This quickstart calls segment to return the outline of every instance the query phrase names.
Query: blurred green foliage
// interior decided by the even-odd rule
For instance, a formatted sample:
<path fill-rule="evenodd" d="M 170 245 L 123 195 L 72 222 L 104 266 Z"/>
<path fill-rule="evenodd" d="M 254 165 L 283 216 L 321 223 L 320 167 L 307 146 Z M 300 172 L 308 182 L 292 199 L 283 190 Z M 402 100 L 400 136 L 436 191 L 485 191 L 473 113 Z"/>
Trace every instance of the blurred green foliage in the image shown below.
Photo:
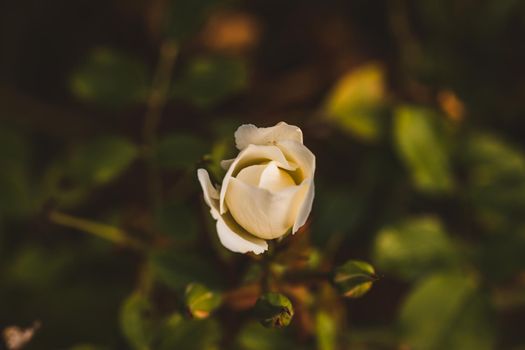
<path fill-rule="evenodd" d="M 334 282 L 340 291 L 345 297 L 352 298 L 359 298 L 368 292 L 372 286 L 372 282 L 377 279 L 374 268 L 367 262 L 351 260 L 335 269 L 334 273 Z"/>
<path fill-rule="evenodd" d="M 216 0 L 197 0 L 193 1 L 181 0 L 170 1 L 162 25 L 165 36 L 179 42 L 189 40 L 203 24 L 207 15 L 213 7 L 217 5 L 220 1 Z"/>
<path fill-rule="evenodd" d="M 138 60 L 123 53 L 107 48 L 99 48 L 90 53 L 84 63 L 72 74 L 71 81 L 71 89 L 73 94 L 78 98 L 83 101 L 113 108 L 119 108 L 133 104 L 137 104 L 145 101 L 149 88 L 148 71 L 146 65 Z"/>
<path fill-rule="evenodd" d="M 401 278 L 412 279 L 417 278 L 424 275 L 430 271 L 452 267 L 459 258 L 458 253 L 453 243 L 444 231 L 441 224 L 436 218 L 428 217 L 410 218 L 394 227 L 387 227 L 379 231 L 375 240 L 375 244 L 373 252 L 374 260 L 378 267 L 384 270 L 396 275 Z"/>
<path fill-rule="evenodd" d="M 487 304 L 486 297 L 477 291 L 473 282 L 463 276 L 454 274 L 444 275 L 432 275 L 417 284 L 415 288 L 409 295 L 403 305 L 400 315 L 401 324 L 405 339 L 408 343 L 417 348 L 434 349 L 492 349 L 494 345 L 494 338 L 491 314 Z"/>
<path fill-rule="evenodd" d="M 149 319 L 153 310 L 149 300 L 137 292 L 127 298 L 122 306 L 120 318 L 121 320 L 121 328 L 124 335 L 133 349 L 149 349 L 153 340 L 154 329 L 155 325 Z"/>
<path fill-rule="evenodd" d="M 157 211 L 155 224 L 158 230 L 163 233 L 172 237 L 177 240 L 184 241 L 191 241 L 196 239 L 198 232 L 197 216 L 193 209 L 189 207 L 180 201 L 170 201 Z"/>
<path fill-rule="evenodd" d="M 337 326 L 336 321 L 329 313 L 321 311 L 317 313 L 316 318 L 316 331 L 318 336 L 317 339 L 317 346 L 319 350 L 328 350 L 333 349 L 337 347 Z"/>
<path fill-rule="evenodd" d="M 288 326 L 292 320 L 294 313 L 293 306 L 290 300 L 284 295 L 279 293 L 269 292 L 271 293 L 266 293 L 260 296 L 255 305 L 254 312 L 258 320 L 264 327 L 271 328 L 280 328 Z"/>
<path fill-rule="evenodd" d="M 203 285 L 194 283 L 187 285 L 185 293 L 185 299 L 188 309 L 192 315 L 196 318 L 207 318 L 211 312 L 220 306 L 221 302 L 221 295 L 209 289 Z"/>
<path fill-rule="evenodd" d="M 525 5 L 517 0 L 487 1 L 280 1 L 158 0 L 74 2 L 32 0 L 2 4 L 0 51 L 0 330 L 13 325 L 25 328 L 39 320 L 42 325 L 25 348 L 88 350 L 129 349 L 249 350 L 278 349 L 459 349 L 525 349 L 522 331 L 525 315 L 525 177 L 524 66 Z M 305 143 L 317 157 L 316 196 L 311 219 L 299 233 L 274 244 L 270 254 L 259 257 L 234 254 L 221 247 L 196 179 L 196 168 L 206 166 L 217 183 L 224 174 L 219 161 L 236 156 L 232 133 L 243 122 L 267 127 L 282 120 L 302 127 Z M 288 327 L 277 329 L 261 327 L 254 306 L 261 295 L 275 295 L 261 317 L 272 325 L 287 310 Z M 360 299 L 344 299 L 341 294 L 360 295 Z M 164 47 L 176 48 L 168 56 Z"/>
<path fill-rule="evenodd" d="M 465 153 L 469 182 L 467 195 L 469 203 L 477 208 L 480 221 L 487 225 L 493 225 L 497 228 L 512 229 L 512 225 L 522 225 L 525 212 L 525 160 L 523 153 L 508 144 L 494 135 L 475 133 L 466 140 Z"/>
<path fill-rule="evenodd" d="M 210 107 L 232 94 L 241 91 L 247 85 L 247 73 L 245 64 L 241 60 L 224 57 L 195 57 L 185 68 L 180 80 L 174 81 L 173 92 L 173 96 L 189 101 L 197 106 L 204 108 Z"/>
<path fill-rule="evenodd" d="M 212 263 L 207 259 L 199 254 L 186 253 L 179 251 L 168 252 L 162 251 L 152 256 L 151 259 L 152 268 L 155 273 L 156 278 L 161 282 L 174 289 L 182 289 L 192 282 L 204 283 L 214 287 L 220 287 L 222 282 L 219 275 L 215 275 Z"/>
<path fill-rule="evenodd" d="M 188 134 L 179 133 L 181 134 L 169 134 L 164 136 L 160 139 L 156 149 L 156 160 L 160 167 L 170 170 L 183 169 L 189 168 L 198 162 L 207 151 L 207 145 L 201 138 Z M 178 155 L 175 157 L 172 155 Z"/>
<path fill-rule="evenodd" d="M 162 335 L 158 349 L 165 350 L 180 348 L 192 350 L 202 350 L 200 349 L 212 350 L 219 349 L 218 343 L 219 343 L 221 334 L 219 326 L 216 320 L 206 319 L 208 320 L 195 320 L 185 321 L 179 316 L 177 319 L 173 318 L 167 322 L 166 327 Z"/>
<path fill-rule="evenodd" d="M 381 137 L 384 131 L 385 121 L 383 110 L 386 103 L 385 82 L 384 70 L 376 64 L 370 64 L 354 70 L 342 77 L 331 93 L 325 107 L 328 118 L 332 120 L 344 130 L 364 141 L 374 141 Z"/>
<path fill-rule="evenodd" d="M 431 110 L 413 106 L 401 106 L 396 109 L 394 113 L 394 129 L 395 141 L 399 155 L 406 165 L 409 170 L 415 186 L 420 190 L 429 192 L 450 191 L 453 185 L 446 136 L 443 123 L 443 118 L 438 116 Z"/>
<path fill-rule="evenodd" d="M 5 129 L 0 129 L 0 168 L 3 169 L 0 175 L 0 190 L 2 194 L 0 201 L 0 209 L 3 216 L 13 216 L 22 215 L 31 211 L 32 204 L 30 170 L 30 152 L 29 147 L 24 136 L 15 130 Z"/>
<path fill-rule="evenodd" d="M 120 175 L 137 155 L 137 147 L 133 144 L 125 139 L 118 137 L 99 137 L 79 146 L 72 154 L 68 167 L 70 178 L 77 183 L 91 185 L 100 185 L 108 182 Z"/>
<path fill-rule="evenodd" d="M 294 342 L 289 338 L 289 334 L 283 333 L 283 330 L 276 331 L 273 329 L 263 327 L 260 323 L 255 322 L 245 324 L 238 336 L 236 349 L 257 350 L 262 350 L 270 348 L 280 350 L 288 349 L 295 346 Z"/>

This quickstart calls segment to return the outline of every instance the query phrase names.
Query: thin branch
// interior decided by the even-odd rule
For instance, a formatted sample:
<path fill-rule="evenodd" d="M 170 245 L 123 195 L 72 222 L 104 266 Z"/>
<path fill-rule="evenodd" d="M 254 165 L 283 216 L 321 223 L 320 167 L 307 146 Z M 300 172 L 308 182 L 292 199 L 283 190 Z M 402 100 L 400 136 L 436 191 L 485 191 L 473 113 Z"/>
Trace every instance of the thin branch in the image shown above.
<path fill-rule="evenodd" d="M 168 99 L 172 73 L 178 52 L 178 47 L 173 41 L 167 40 L 161 45 L 159 59 L 152 85 L 152 87 L 147 106 L 147 110 L 144 121 L 143 140 L 147 151 L 149 167 L 149 188 L 151 199 L 151 204 L 154 209 L 159 207 L 161 194 L 162 190 L 159 177 L 158 170 L 155 160 L 154 152 L 157 146 L 157 133 L 163 111 Z"/>
<path fill-rule="evenodd" d="M 62 226 L 77 229 L 77 230 L 92 234 L 117 244 L 131 247 L 137 249 L 142 250 L 146 249 L 143 243 L 131 237 L 124 231 L 116 227 L 76 217 L 57 211 L 52 211 L 49 215 L 50 221 Z"/>
<path fill-rule="evenodd" d="M 288 271 L 283 275 L 282 279 L 288 282 L 293 283 L 300 283 L 304 284 L 322 282 L 330 282 L 332 276 L 330 272 L 326 271 L 309 269 L 303 270 L 294 270 Z"/>

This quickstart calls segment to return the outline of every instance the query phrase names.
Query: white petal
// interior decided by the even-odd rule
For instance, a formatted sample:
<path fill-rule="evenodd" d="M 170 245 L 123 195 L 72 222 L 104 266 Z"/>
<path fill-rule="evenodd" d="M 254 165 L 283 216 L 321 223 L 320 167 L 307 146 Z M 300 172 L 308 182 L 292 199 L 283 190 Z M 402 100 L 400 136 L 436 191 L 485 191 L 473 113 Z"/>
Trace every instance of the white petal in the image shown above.
<path fill-rule="evenodd" d="M 197 170 L 198 179 L 203 191 L 203 196 L 206 203 L 212 210 L 212 215 L 215 217 L 213 210 L 218 211 L 219 207 L 219 194 L 217 190 L 213 186 L 210 179 L 208 172 L 203 168 Z"/>
<path fill-rule="evenodd" d="M 248 233 L 233 220 L 229 214 L 223 216 L 219 215 L 218 206 L 218 202 L 219 194 L 212 184 L 208 172 L 204 169 L 198 169 L 198 178 L 203 190 L 205 202 L 210 206 L 210 211 L 213 218 L 217 220 L 217 231 L 220 242 L 228 249 L 234 252 L 244 253 L 251 252 L 258 254 L 262 253 L 269 248 L 266 242 Z"/>
<path fill-rule="evenodd" d="M 240 172 L 234 177 L 242 181 L 245 183 L 253 186 L 258 187 L 261 180 L 261 177 L 268 165 L 268 163 L 263 164 L 253 165 L 244 168 L 240 170 Z"/>
<path fill-rule="evenodd" d="M 256 254 L 260 254 L 267 250 L 268 246 L 267 242 L 251 235 L 242 228 L 227 214 L 218 218 L 216 225 L 219 239 L 222 245 L 233 252 L 243 253 L 252 252 Z"/>
<path fill-rule="evenodd" d="M 247 184 L 274 192 L 276 192 L 292 186 L 296 186 L 296 184 L 288 172 L 278 167 L 276 162 L 272 161 L 271 162 L 257 165 L 252 165 L 244 168 L 239 172 L 235 178 Z"/>
<path fill-rule="evenodd" d="M 228 170 L 231 165 L 235 160 L 235 158 L 232 159 L 224 160 L 223 159 L 220 163 L 220 165 L 224 170 Z"/>
<path fill-rule="evenodd" d="M 238 171 L 250 165 L 256 164 L 260 164 L 267 161 L 275 161 L 279 167 L 288 170 L 295 170 L 296 168 L 294 165 L 288 162 L 283 153 L 277 146 L 268 146 L 250 145 L 241 151 L 229 168 L 223 180 L 220 195 L 220 213 L 223 214 L 227 211 L 224 202 L 225 196 L 231 177 L 236 175 Z"/>
<path fill-rule="evenodd" d="M 316 166 L 315 157 L 311 151 L 305 145 L 292 141 L 282 141 L 276 144 L 289 160 L 297 164 L 302 172 L 303 178 L 304 179 L 300 186 L 301 188 L 298 198 L 301 196 L 304 198 L 296 214 L 296 218 L 293 226 L 292 233 L 294 233 L 305 224 L 311 211 L 314 197 L 315 188 L 313 178 Z"/>
<path fill-rule="evenodd" d="M 293 179 L 285 170 L 278 168 L 277 164 L 272 161 L 266 165 L 259 178 L 258 187 L 268 190 L 272 192 L 276 192 L 296 185 Z"/>
<path fill-rule="evenodd" d="M 303 142 L 303 137 L 301 129 L 296 126 L 290 125 L 284 122 L 281 122 L 272 127 L 259 128 L 252 124 L 248 124 L 240 126 L 235 133 L 236 147 L 240 150 L 242 150 L 251 144 L 258 145 L 265 145 L 285 140 L 292 140 L 301 143 Z"/>
<path fill-rule="evenodd" d="M 296 199 L 299 206 L 298 210 L 295 215 L 295 220 L 292 231 L 292 234 L 295 234 L 306 222 L 311 211 L 314 197 L 314 185 L 313 178 L 311 178 L 306 180 L 300 185 L 301 189 L 298 194 Z"/>
<path fill-rule="evenodd" d="M 294 223 L 298 206 L 294 205 L 296 196 L 300 189 L 300 186 L 293 186 L 281 191 L 273 192 L 252 186 L 232 177 L 229 184 L 229 188 L 226 194 L 226 202 L 230 213 L 237 223 L 247 231 L 253 235 L 263 239 L 273 239 L 281 236 L 291 229 Z"/>
<path fill-rule="evenodd" d="M 276 144 L 282 151 L 286 158 L 290 161 L 298 165 L 301 170 L 303 174 L 303 178 L 313 177 L 315 170 L 316 164 L 315 159 L 315 155 L 305 146 L 301 143 L 295 141 L 285 140 L 286 141 L 281 141 Z"/>

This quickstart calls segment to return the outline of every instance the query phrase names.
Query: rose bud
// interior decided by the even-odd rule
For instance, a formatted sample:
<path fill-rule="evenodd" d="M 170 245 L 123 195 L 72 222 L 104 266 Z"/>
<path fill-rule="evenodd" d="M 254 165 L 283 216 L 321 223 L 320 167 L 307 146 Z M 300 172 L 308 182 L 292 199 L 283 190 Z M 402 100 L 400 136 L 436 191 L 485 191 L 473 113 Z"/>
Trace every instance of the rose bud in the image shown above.
<path fill-rule="evenodd" d="M 255 314 L 260 323 L 265 327 L 272 328 L 279 328 L 288 326 L 292 319 L 294 312 L 292 304 L 286 296 L 278 293 L 266 293 L 258 299 L 254 309 Z"/>
<path fill-rule="evenodd" d="M 256 254 L 262 253 L 268 249 L 267 240 L 279 238 L 289 233 L 294 234 L 306 221 L 311 210 L 314 196 L 314 187 L 315 157 L 309 149 L 303 145 L 302 131 L 297 127 L 281 122 L 272 127 L 260 128 L 253 125 L 241 125 L 235 133 L 236 146 L 240 152 L 236 158 L 222 161 L 221 165 L 227 171 L 221 186 L 213 187 L 206 169 L 198 169 L 198 178 L 204 193 L 205 201 L 211 209 L 211 214 L 217 222 L 217 231 L 220 242 L 231 251 L 242 253 L 252 252 Z"/>
<path fill-rule="evenodd" d="M 199 319 L 203 319 L 208 317 L 211 312 L 212 312 L 220 306 L 222 299 L 220 295 L 201 284 L 196 283 L 192 283 L 187 286 L 185 292 L 185 301 L 188 309 L 192 316 Z"/>
<path fill-rule="evenodd" d="M 354 260 L 351 260 L 335 269 L 334 282 L 339 290 L 345 297 L 352 298 L 359 298 L 368 292 L 372 286 L 372 285 L 378 278 L 373 267 L 366 262 Z"/>

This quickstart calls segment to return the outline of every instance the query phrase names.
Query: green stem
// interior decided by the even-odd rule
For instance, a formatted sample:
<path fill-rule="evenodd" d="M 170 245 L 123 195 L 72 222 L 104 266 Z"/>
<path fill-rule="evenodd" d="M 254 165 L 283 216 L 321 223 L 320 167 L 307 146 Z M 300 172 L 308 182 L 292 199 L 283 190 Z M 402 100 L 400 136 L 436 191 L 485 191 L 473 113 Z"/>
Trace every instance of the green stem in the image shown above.
<path fill-rule="evenodd" d="M 268 249 L 267 253 L 263 256 L 262 267 L 261 285 L 261 289 L 262 293 L 266 293 L 270 291 L 271 270 L 271 264 L 275 255 L 275 251 L 276 249 L 275 245 L 273 241 L 269 240 L 268 243 Z"/>
<path fill-rule="evenodd" d="M 103 224 L 69 215 L 56 211 L 52 211 L 49 216 L 50 221 L 62 226 L 77 229 L 77 230 L 92 234 L 117 244 L 128 246 L 140 250 L 146 249 L 143 243 L 131 237 L 124 231 L 118 228 L 109 225 Z"/>
<path fill-rule="evenodd" d="M 172 40 L 167 40 L 161 46 L 159 59 L 152 85 L 152 87 L 147 106 L 148 107 L 144 121 L 143 138 L 148 157 L 148 171 L 150 199 L 152 208 L 156 209 L 160 207 L 162 189 L 159 172 L 155 159 L 155 151 L 157 147 L 157 133 L 163 110 L 168 100 L 172 73 L 178 52 L 177 46 Z"/>
<path fill-rule="evenodd" d="M 283 279 L 289 282 L 296 283 L 310 283 L 317 282 L 330 281 L 332 276 L 330 272 L 317 270 L 305 269 L 307 270 L 302 270 L 288 271 L 283 275 Z"/>

